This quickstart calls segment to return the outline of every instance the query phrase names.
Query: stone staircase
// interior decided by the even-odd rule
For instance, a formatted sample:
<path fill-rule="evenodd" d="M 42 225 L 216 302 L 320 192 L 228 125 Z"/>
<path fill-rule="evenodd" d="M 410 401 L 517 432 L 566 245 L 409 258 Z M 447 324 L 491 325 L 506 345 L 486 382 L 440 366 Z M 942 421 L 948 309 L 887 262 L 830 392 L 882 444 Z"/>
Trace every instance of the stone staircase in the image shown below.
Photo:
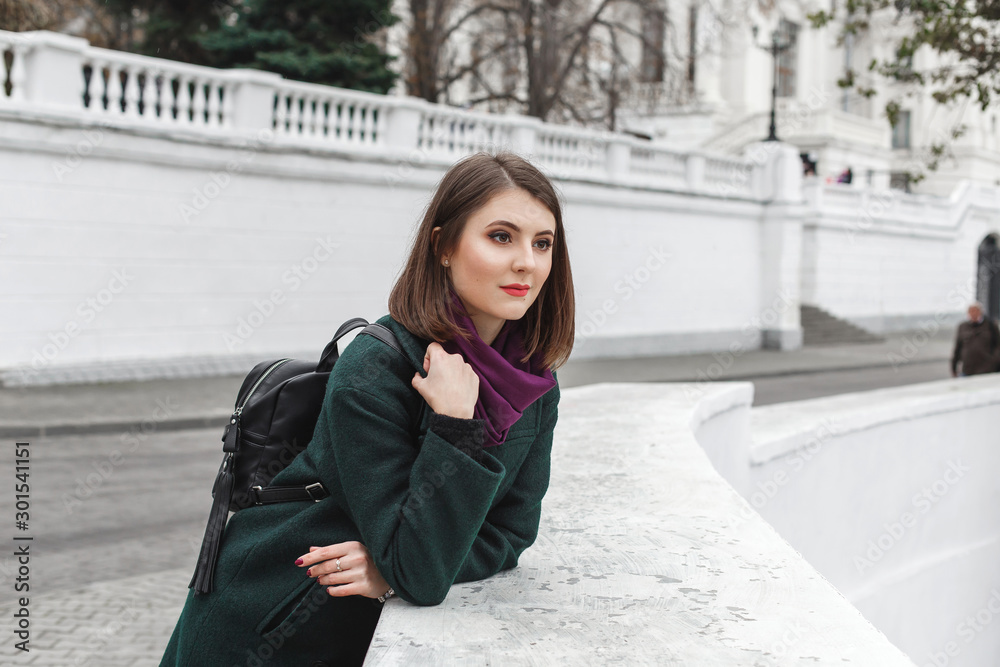
<path fill-rule="evenodd" d="M 884 337 L 877 336 L 845 320 L 840 319 L 815 306 L 801 305 L 800 312 L 801 325 L 803 330 L 803 345 L 809 346 L 814 345 L 878 342 L 885 341 Z"/>

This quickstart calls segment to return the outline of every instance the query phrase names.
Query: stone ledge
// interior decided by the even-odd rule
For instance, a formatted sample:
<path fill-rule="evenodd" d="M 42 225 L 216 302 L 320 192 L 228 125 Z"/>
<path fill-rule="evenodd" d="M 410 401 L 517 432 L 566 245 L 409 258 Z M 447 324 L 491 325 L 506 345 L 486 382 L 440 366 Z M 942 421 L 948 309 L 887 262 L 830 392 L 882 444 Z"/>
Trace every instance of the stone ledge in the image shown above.
<path fill-rule="evenodd" d="M 684 385 L 609 383 L 563 390 L 552 459 L 552 475 L 537 542 L 523 554 L 519 566 L 483 581 L 454 585 L 442 605 L 421 608 L 396 599 L 387 602 L 365 664 L 380 665 L 511 664 L 581 664 L 870 665 L 882 667 L 913 664 L 786 542 L 717 473 L 691 433 L 692 413 L 704 399 L 718 406 L 745 401 L 748 387 L 717 384 L 703 389 L 702 399 L 684 391 Z M 711 419 L 716 409 L 701 409 L 699 419 Z"/>

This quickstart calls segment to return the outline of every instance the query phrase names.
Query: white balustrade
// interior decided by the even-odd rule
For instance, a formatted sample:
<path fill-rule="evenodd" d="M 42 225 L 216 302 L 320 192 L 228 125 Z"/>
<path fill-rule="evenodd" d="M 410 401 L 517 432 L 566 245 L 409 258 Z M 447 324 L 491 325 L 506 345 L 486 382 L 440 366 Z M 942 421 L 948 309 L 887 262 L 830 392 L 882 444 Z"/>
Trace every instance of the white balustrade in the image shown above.
<path fill-rule="evenodd" d="M 274 128 L 279 137 L 309 139 L 322 143 L 369 148 L 384 144 L 385 114 L 388 100 L 386 96 L 342 89 L 327 86 L 282 80 L 275 94 L 275 107 L 273 117 Z"/>
<path fill-rule="evenodd" d="M 681 186 L 685 184 L 687 177 L 686 154 L 681 152 L 667 149 L 646 142 L 642 143 L 631 147 L 630 168 L 635 175 L 645 183 L 658 182 L 672 186 Z"/>
<path fill-rule="evenodd" d="M 729 194 L 733 196 L 745 196 L 750 197 L 754 195 L 752 173 L 754 167 L 753 163 L 745 160 L 715 156 L 705 156 L 704 181 L 706 190 Z"/>
<path fill-rule="evenodd" d="M 545 124 L 539 131 L 535 139 L 535 155 L 539 163 L 550 168 L 559 176 L 583 175 L 594 176 L 605 176 L 607 171 L 605 164 L 608 145 L 608 139 L 605 133 Z"/>
<path fill-rule="evenodd" d="M 209 134 L 274 130 L 274 141 L 407 156 L 417 151 L 444 164 L 476 151 L 509 148 L 528 155 L 555 178 L 578 178 L 723 196 L 754 196 L 753 163 L 744 160 L 688 154 L 663 148 L 626 135 L 545 123 L 527 116 L 486 114 L 405 97 L 387 96 L 283 79 L 280 75 L 248 69 L 222 70 L 89 46 L 85 40 L 49 32 L 15 33 L 0 31 L 0 106 L 19 104 L 48 111 L 100 118 L 102 122 L 159 126 Z"/>
<path fill-rule="evenodd" d="M 0 31 L 0 105 L 10 102 L 16 102 L 24 100 L 24 86 L 26 75 L 24 56 L 26 48 L 25 40 L 21 34 Z"/>
<path fill-rule="evenodd" d="M 428 105 L 428 109 L 423 113 L 418 126 L 417 141 L 417 149 L 431 154 L 456 158 L 479 151 L 509 146 L 511 141 L 511 118 L 470 112 L 439 105 Z"/>
<path fill-rule="evenodd" d="M 230 123 L 222 101 L 231 94 L 232 83 L 227 71 L 192 65 L 89 46 L 85 51 L 82 65 L 84 70 L 86 94 L 80 104 L 91 113 L 100 116 L 118 117 L 155 124 L 180 125 L 208 128 L 228 127 Z"/>

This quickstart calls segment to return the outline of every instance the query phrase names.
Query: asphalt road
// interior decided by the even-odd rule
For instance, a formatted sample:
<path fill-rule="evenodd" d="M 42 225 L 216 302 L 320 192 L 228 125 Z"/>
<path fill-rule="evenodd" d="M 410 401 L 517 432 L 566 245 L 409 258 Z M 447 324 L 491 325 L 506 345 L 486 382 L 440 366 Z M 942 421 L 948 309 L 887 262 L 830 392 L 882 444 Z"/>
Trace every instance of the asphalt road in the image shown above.
<path fill-rule="evenodd" d="M 120 435 L 64 436 L 30 441 L 30 529 L 18 535 L 32 535 L 31 590 L 39 594 L 96 582 L 147 573 L 152 577 L 159 571 L 190 565 L 192 571 L 211 503 L 211 486 L 221 458 L 220 429 L 209 429 L 153 433 L 134 448 L 122 443 Z M 0 516 L 13 517 L 13 492 L 0 494 Z M 8 586 L 13 563 L 11 557 L 0 557 L 0 576 Z M 0 466 L 5 480 L 13 480 L 13 456 L 4 456 Z M 13 525 L 6 532 L 15 533 Z"/>
<path fill-rule="evenodd" d="M 895 367 L 880 367 L 858 370 L 839 370 L 760 378 L 753 380 L 755 388 L 754 406 L 767 405 L 875 389 L 951 379 L 950 371 L 947 362 L 936 361 L 925 363 L 912 363 Z"/>

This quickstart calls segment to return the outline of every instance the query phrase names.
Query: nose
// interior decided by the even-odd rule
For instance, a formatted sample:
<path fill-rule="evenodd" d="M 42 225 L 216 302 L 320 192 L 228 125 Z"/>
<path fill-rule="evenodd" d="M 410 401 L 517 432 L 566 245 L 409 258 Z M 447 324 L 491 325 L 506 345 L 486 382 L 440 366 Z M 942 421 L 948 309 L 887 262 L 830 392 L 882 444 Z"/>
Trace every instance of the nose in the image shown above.
<path fill-rule="evenodd" d="M 535 258 L 533 249 L 530 245 L 526 248 L 522 247 L 516 254 L 513 265 L 513 269 L 516 271 L 532 271 L 535 267 Z"/>

